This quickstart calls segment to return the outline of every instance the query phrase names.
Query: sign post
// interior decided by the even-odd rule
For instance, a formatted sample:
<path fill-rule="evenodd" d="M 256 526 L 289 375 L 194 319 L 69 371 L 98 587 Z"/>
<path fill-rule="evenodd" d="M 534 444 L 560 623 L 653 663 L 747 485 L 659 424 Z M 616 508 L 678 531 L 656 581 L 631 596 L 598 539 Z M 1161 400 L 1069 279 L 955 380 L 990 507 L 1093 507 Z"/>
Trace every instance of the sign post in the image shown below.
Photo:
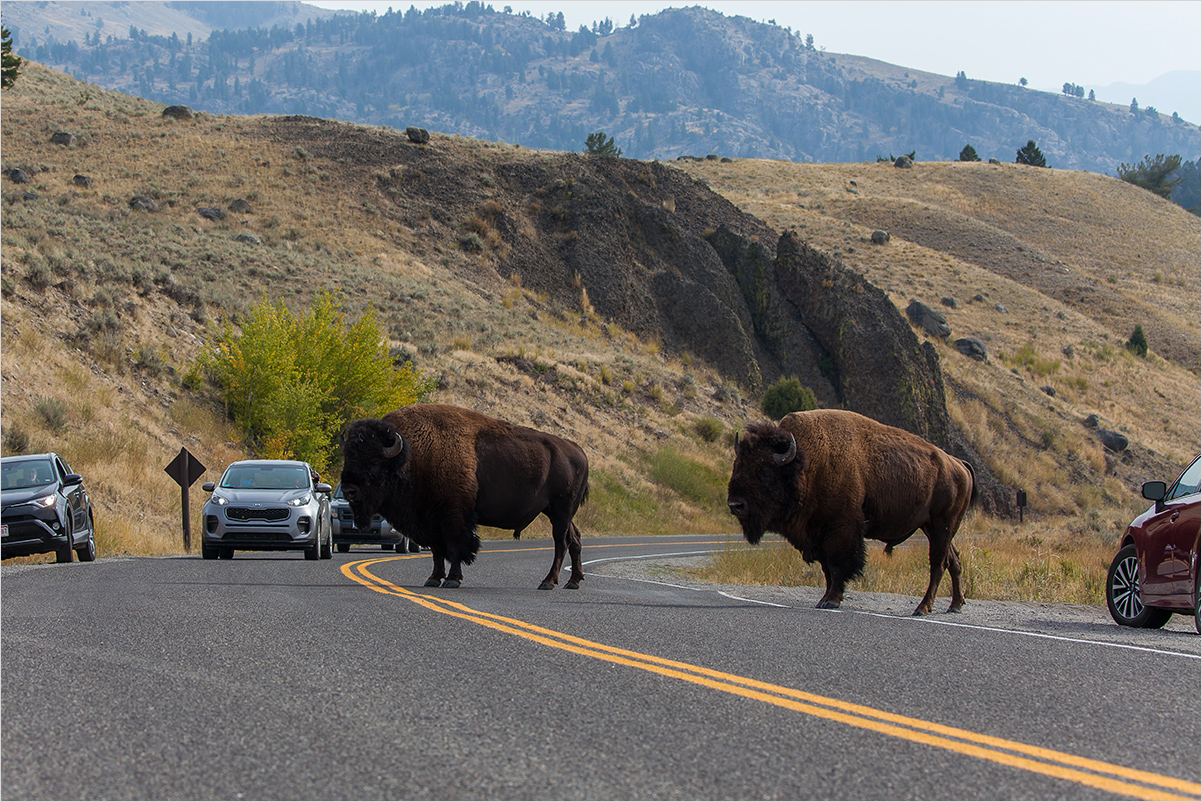
<path fill-rule="evenodd" d="M 185 553 L 191 553 L 190 509 L 190 498 L 189 487 L 205 472 L 206 467 L 185 448 L 181 447 L 180 452 L 164 470 L 181 488 L 183 539 Z"/>
<path fill-rule="evenodd" d="M 1027 505 L 1027 495 L 1025 491 L 1021 489 L 1017 491 L 1016 499 L 1020 514 L 1020 523 L 1023 523 L 1023 513 L 1024 509 Z"/>

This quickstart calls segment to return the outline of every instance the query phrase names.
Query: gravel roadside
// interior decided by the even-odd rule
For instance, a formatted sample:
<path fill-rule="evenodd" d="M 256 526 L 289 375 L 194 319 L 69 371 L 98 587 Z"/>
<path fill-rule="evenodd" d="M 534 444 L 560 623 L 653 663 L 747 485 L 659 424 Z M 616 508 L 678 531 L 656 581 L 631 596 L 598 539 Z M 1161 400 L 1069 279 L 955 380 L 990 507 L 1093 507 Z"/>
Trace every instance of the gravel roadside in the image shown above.
<path fill-rule="evenodd" d="M 1145 630 L 1122 627 L 1114 623 L 1105 607 L 968 599 L 960 615 L 945 613 L 950 597 L 942 596 L 936 600 L 935 614 L 921 620 L 935 624 L 981 627 L 1039 634 L 1045 636 L 1128 646 L 1202 656 L 1202 640 L 1196 632 L 1193 615 L 1174 615 L 1162 630 Z M 724 585 L 698 582 L 687 575 L 686 570 L 704 565 L 710 559 L 706 554 L 681 557 L 658 557 L 624 560 L 612 559 L 591 567 L 586 573 L 643 582 L 659 583 L 715 593 L 765 604 L 813 608 L 822 594 L 823 588 L 804 587 Z M 859 592 L 852 583 L 839 610 L 831 614 L 869 614 L 910 618 L 921 596 Z"/>

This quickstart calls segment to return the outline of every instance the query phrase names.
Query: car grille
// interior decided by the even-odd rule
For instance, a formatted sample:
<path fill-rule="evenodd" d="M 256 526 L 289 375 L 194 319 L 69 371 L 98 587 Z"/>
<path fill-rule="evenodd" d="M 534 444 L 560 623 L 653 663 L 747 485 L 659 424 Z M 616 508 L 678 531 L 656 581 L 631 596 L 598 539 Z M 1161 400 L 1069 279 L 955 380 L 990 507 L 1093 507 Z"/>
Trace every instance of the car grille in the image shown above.
<path fill-rule="evenodd" d="M 233 535 L 226 536 L 235 537 L 240 541 L 244 541 L 292 542 L 292 536 L 286 531 L 251 531 L 247 532 L 239 532 Z"/>
<path fill-rule="evenodd" d="M 230 507 L 226 514 L 228 519 L 235 521 L 261 521 L 276 522 L 288 520 L 290 513 L 287 508 L 252 508 Z"/>

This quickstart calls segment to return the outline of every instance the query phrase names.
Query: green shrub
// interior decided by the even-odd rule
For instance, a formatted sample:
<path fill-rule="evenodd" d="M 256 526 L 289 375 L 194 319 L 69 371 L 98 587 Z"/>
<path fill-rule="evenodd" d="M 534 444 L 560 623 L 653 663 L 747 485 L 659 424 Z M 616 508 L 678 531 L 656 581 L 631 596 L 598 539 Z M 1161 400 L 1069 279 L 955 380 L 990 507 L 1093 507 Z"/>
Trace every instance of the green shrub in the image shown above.
<path fill-rule="evenodd" d="M 715 442 L 725 430 L 725 426 L 720 420 L 709 417 L 696 419 L 694 426 L 695 430 L 699 437 L 706 442 Z"/>
<path fill-rule="evenodd" d="M 802 386 L 796 377 L 789 377 L 781 379 L 769 387 L 765 392 L 761 400 L 761 410 L 773 420 L 778 420 L 791 412 L 817 409 L 818 405 L 814 394 L 810 388 Z"/>
<path fill-rule="evenodd" d="M 308 460 L 320 473 L 326 470 L 335 458 L 337 432 L 352 419 L 378 416 L 397 408 L 424 400 L 436 385 L 433 380 L 418 373 L 411 364 L 395 367 L 374 310 L 369 308 L 359 320 L 348 325 L 337 301 L 323 291 L 303 318 L 289 311 L 281 301 L 274 304 L 265 299 L 250 310 L 239 331 L 227 324 L 200 359 L 218 389 L 230 417 L 244 429 L 253 446 L 265 457 Z"/>
<path fill-rule="evenodd" d="M 59 399 L 51 397 L 43 397 L 35 403 L 34 410 L 52 432 L 57 432 L 63 429 L 68 422 L 69 416 L 66 404 Z"/>
<path fill-rule="evenodd" d="M 1148 352 L 1148 343 L 1141 325 L 1137 325 L 1126 344 L 1127 349 L 1139 357 L 1146 357 Z"/>

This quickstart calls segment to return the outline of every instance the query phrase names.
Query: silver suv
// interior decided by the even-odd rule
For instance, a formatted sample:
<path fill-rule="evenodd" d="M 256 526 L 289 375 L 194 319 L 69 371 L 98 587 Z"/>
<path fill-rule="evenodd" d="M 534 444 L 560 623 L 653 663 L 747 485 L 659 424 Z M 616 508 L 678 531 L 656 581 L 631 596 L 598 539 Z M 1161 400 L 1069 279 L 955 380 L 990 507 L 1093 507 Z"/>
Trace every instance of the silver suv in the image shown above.
<path fill-rule="evenodd" d="M 317 474 L 308 463 L 289 460 L 246 460 L 232 463 L 226 470 L 218 483 L 208 482 L 201 487 L 213 494 L 203 507 L 202 558 L 207 559 L 231 559 L 235 550 L 302 550 L 307 560 L 328 559 L 332 557 L 333 543 L 329 485 L 317 482 Z"/>

